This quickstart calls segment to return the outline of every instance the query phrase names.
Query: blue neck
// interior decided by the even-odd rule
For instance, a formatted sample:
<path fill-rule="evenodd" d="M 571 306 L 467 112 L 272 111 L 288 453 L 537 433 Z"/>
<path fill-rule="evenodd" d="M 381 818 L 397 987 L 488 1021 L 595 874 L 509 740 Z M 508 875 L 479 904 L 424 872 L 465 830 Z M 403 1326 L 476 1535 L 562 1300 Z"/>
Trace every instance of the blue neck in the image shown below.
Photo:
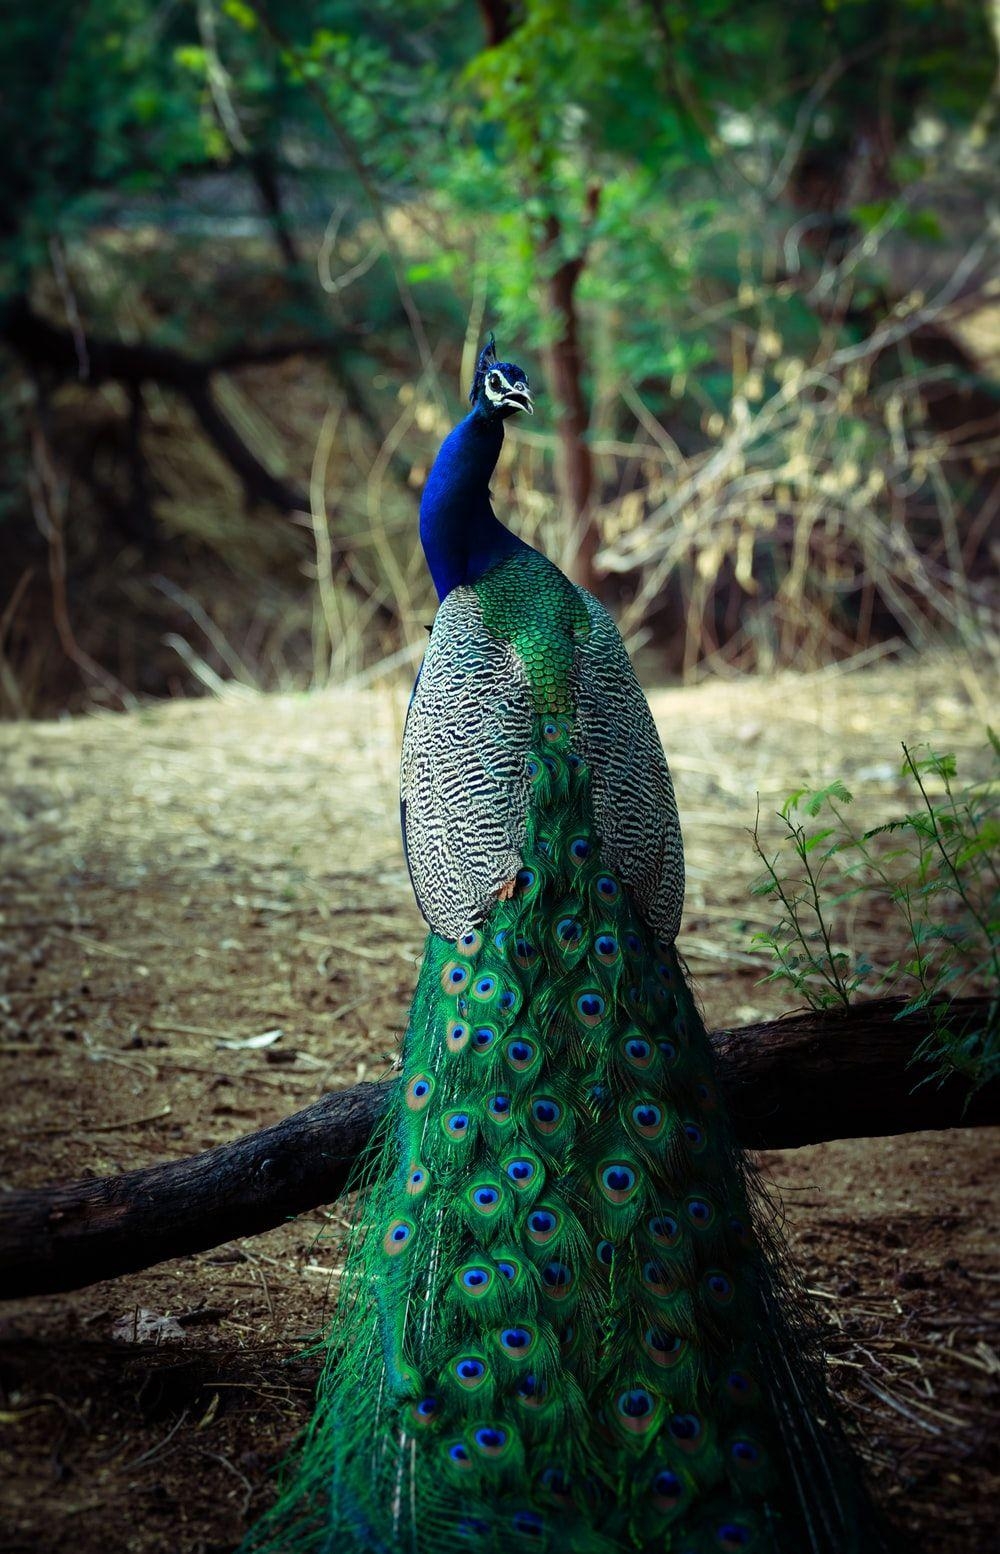
<path fill-rule="evenodd" d="M 501 524 L 492 511 L 488 485 L 503 443 L 503 424 L 499 418 L 483 416 L 476 408 L 445 439 L 430 472 L 420 504 L 420 540 L 440 600 L 456 586 L 475 583 L 494 565 L 528 547 Z"/>

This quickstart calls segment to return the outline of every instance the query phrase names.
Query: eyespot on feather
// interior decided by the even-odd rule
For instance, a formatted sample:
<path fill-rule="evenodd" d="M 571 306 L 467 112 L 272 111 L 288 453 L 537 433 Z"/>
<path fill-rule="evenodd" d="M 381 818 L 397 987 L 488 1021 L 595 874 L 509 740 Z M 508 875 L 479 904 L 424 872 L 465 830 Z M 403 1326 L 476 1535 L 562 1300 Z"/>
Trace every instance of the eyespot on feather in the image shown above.
<path fill-rule="evenodd" d="M 520 935 L 515 938 L 513 950 L 513 961 L 522 969 L 531 969 L 539 953 L 534 945 L 526 936 Z"/>
<path fill-rule="evenodd" d="M 635 1387 L 618 1394 L 615 1403 L 619 1426 L 631 1433 L 639 1435 L 649 1433 L 657 1424 L 659 1411 L 656 1397 L 645 1387 Z"/>
<path fill-rule="evenodd" d="M 524 1266 L 518 1258 L 504 1251 L 502 1255 L 496 1256 L 496 1267 L 499 1274 L 516 1289 L 524 1278 Z"/>
<path fill-rule="evenodd" d="M 582 1023 L 586 1026 L 592 1028 L 599 1024 L 603 1017 L 606 1009 L 606 999 L 595 989 L 589 989 L 577 997 L 574 1004 L 575 1012 Z"/>
<path fill-rule="evenodd" d="M 443 992 L 450 996 L 457 996 L 465 990 L 470 980 L 470 969 L 468 965 L 456 960 L 448 962 L 442 970 L 440 979 Z"/>
<path fill-rule="evenodd" d="M 702 1077 L 695 1082 L 695 1095 L 702 1113 L 709 1115 L 718 1108 L 718 1095 L 715 1087 L 709 1079 Z"/>
<path fill-rule="evenodd" d="M 503 1168 L 507 1178 L 516 1190 L 523 1190 L 533 1185 L 538 1174 L 537 1162 L 521 1154 L 503 1163 Z"/>
<path fill-rule="evenodd" d="M 451 1368 L 454 1376 L 460 1386 L 467 1391 L 474 1391 L 483 1386 L 488 1378 L 487 1366 L 482 1358 L 476 1355 L 464 1355 L 454 1361 Z"/>
<path fill-rule="evenodd" d="M 599 1168 L 598 1179 L 599 1188 L 605 1200 L 615 1205 L 624 1205 L 631 1199 L 640 1184 L 637 1172 L 628 1164 L 623 1162 L 611 1162 Z"/>
<path fill-rule="evenodd" d="M 665 1513 L 676 1511 L 685 1499 L 685 1487 L 681 1478 L 672 1469 L 664 1467 L 659 1469 L 654 1475 L 651 1484 L 651 1496 L 657 1509 Z"/>
<path fill-rule="evenodd" d="M 727 1229 L 731 1238 L 740 1248 L 746 1248 L 752 1245 L 752 1237 L 748 1225 L 741 1217 L 733 1215 L 729 1217 Z"/>
<path fill-rule="evenodd" d="M 579 948 L 583 939 L 583 928 L 579 920 L 571 916 L 564 916 L 556 922 L 553 932 L 558 947 L 564 951 L 570 951 Z"/>
<path fill-rule="evenodd" d="M 530 1372 L 522 1378 L 517 1388 L 517 1395 L 523 1406 L 530 1408 L 537 1408 L 541 1406 L 548 1394 L 548 1388 L 545 1382 Z"/>
<path fill-rule="evenodd" d="M 673 1247 L 677 1245 L 680 1239 L 680 1225 L 674 1215 L 667 1213 L 662 1213 L 651 1218 L 647 1223 L 647 1228 L 651 1237 L 656 1244 L 668 1247 Z"/>
<path fill-rule="evenodd" d="M 615 879 L 607 873 L 598 877 L 594 885 L 595 894 L 604 903 L 610 903 L 616 901 L 620 894 L 620 887 Z"/>
<path fill-rule="evenodd" d="M 383 1249 L 387 1256 L 394 1257 L 404 1252 L 412 1240 L 414 1228 L 412 1222 L 403 1218 L 396 1218 L 388 1227 L 383 1238 Z"/>
<path fill-rule="evenodd" d="M 699 1124 L 689 1119 L 683 1122 L 682 1131 L 687 1146 L 692 1156 L 698 1156 L 704 1153 L 709 1143 L 707 1130 Z"/>
<path fill-rule="evenodd" d="M 557 1234 L 561 1223 L 560 1216 L 556 1211 L 541 1207 L 536 1207 L 527 1215 L 526 1232 L 529 1239 L 536 1245 L 544 1245 L 553 1239 Z"/>
<path fill-rule="evenodd" d="M 457 1053 L 463 1050 L 468 1045 L 470 1038 L 470 1027 L 464 1022 L 456 1020 L 451 1020 L 448 1025 L 446 1033 L 445 1044 L 450 1053 Z"/>
<path fill-rule="evenodd" d="M 506 1058 L 511 1067 L 518 1072 L 523 1072 L 531 1068 L 535 1060 L 536 1054 L 536 1046 L 522 1038 L 514 1038 L 508 1042 L 505 1051 Z"/>
<path fill-rule="evenodd" d="M 463 1296 L 475 1302 L 480 1301 L 492 1291 L 496 1276 L 493 1270 L 479 1264 L 462 1266 L 454 1275 L 454 1282 Z"/>
<path fill-rule="evenodd" d="M 631 1067 L 638 1070 L 643 1070 L 649 1067 L 653 1059 L 653 1050 L 649 1042 L 637 1032 L 632 1032 L 623 1038 L 620 1049 L 626 1063 Z"/>
<path fill-rule="evenodd" d="M 619 948 L 618 941 L 614 935 L 608 932 L 603 932 L 597 936 L 594 942 L 594 948 L 597 958 L 602 964 L 609 965 L 619 959 Z"/>
<path fill-rule="evenodd" d="M 439 1411 L 438 1400 L 432 1396 L 428 1396 L 410 1406 L 409 1412 L 411 1423 L 419 1429 L 425 1429 L 435 1421 Z"/>
<path fill-rule="evenodd" d="M 564 1359 L 572 1355 L 577 1347 L 580 1336 L 579 1331 L 573 1323 L 566 1323 L 557 1335 L 560 1353 Z"/>
<path fill-rule="evenodd" d="M 714 1540 L 721 1554 L 746 1554 L 755 1540 L 753 1530 L 747 1523 L 741 1520 L 731 1519 L 716 1526 Z"/>
<path fill-rule="evenodd" d="M 674 1294 L 678 1287 L 678 1277 L 675 1271 L 657 1259 L 649 1259 L 643 1264 L 642 1277 L 643 1285 L 652 1296 L 659 1298 L 665 1298 Z"/>
<path fill-rule="evenodd" d="M 457 1523 L 455 1529 L 456 1536 L 463 1539 L 476 1540 L 487 1537 L 490 1530 L 489 1523 L 480 1517 L 466 1516 Z"/>
<path fill-rule="evenodd" d="M 540 1490 L 558 1502 L 568 1502 L 570 1498 L 571 1483 L 562 1469 L 551 1465 L 545 1468 L 539 1476 L 538 1485 Z"/>
<path fill-rule="evenodd" d="M 418 1112 L 424 1109 L 428 1104 L 434 1089 L 434 1079 L 430 1076 L 423 1073 L 414 1077 L 410 1082 L 405 1093 L 405 1104 L 410 1111 Z"/>
<path fill-rule="evenodd" d="M 704 1277 L 704 1286 L 709 1298 L 715 1305 L 724 1306 L 731 1304 L 735 1296 L 735 1286 L 731 1278 L 724 1271 L 717 1269 L 709 1269 Z"/>
<path fill-rule="evenodd" d="M 700 1417 L 692 1412 L 674 1414 L 669 1421 L 668 1430 L 680 1450 L 689 1455 L 699 1451 L 704 1438 L 704 1428 Z"/>
<path fill-rule="evenodd" d="M 471 1136 L 472 1130 L 470 1113 L 463 1110 L 456 1110 L 445 1113 L 441 1120 L 441 1127 L 447 1137 L 453 1142 L 464 1142 Z"/>
<path fill-rule="evenodd" d="M 741 1405 L 750 1405 L 755 1402 L 758 1394 L 757 1384 L 753 1376 L 741 1367 L 735 1367 L 728 1372 L 725 1379 L 725 1392 L 732 1402 Z"/>
<path fill-rule="evenodd" d="M 511 1326 L 500 1331 L 497 1335 L 497 1340 L 501 1349 L 509 1358 L 520 1361 L 528 1358 L 536 1345 L 536 1336 L 533 1330 L 524 1326 Z"/>
<path fill-rule="evenodd" d="M 467 1188 L 465 1194 L 466 1200 L 476 1214 L 485 1218 L 491 1218 L 503 1208 L 503 1198 L 497 1183 L 490 1181 L 477 1181 Z"/>
<path fill-rule="evenodd" d="M 649 1140 L 655 1140 L 663 1133 L 665 1126 L 665 1117 L 662 1108 L 654 1101 L 644 1100 L 633 1106 L 630 1113 L 631 1126 L 640 1137 Z"/>
<path fill-rule="evenodd" d="M 688 1196 L 684 1206 L 687 1217 L 697 1229 L 702 1230 L 710 1228 L 714 1223 L 716 1216 L 716 1210 L 714 1204 L 706 1197 L 700 1194 Z"/>
<path fill-rule="evenodd" d="M 487 1104 L 487 1113 L 495 1123 L 509 1123 L 513 1116 L 510 1097 L 502 1093 L 492 1096 Z"/>
<path fill-rule="evenodd" d="M 745 1473 L 758 1469 L 763 1461 L 763 1453 L 755 1441 L 746 1436 L 734 1439 L 729 1446 L 729 1457 L 738 1471 Z"/>
<path fill-rule="evenodd" d="M 544 1135 L 551 1135 L 557 1131 L 561 1123 L 563 1114 L 561 1105 L 551 1097 L 543 1096 L 534 1098 L 531 1104 L 531 1118 L 536 1131 Z"/>
<path fill-rule="evenodd" d="M 497 1032 L 493 1027 L 486 1025 L 480 1025 L 472 1029 L 472 1050 L 478 1054 L 484 1054 L 492 1048 L 497 1039 Z"/>
<path fill-rule="evenodd" d="M 680 1362 L 687 1350 L 687 1340 L 681 1336 L 654 1325 L 646 1330 L 643 1340 L 645 1351 L 657 1366 L 664 1368 L 671 1368 Z"/>
<path fill-rule="evenodd" d="M 473 1433 L 473 1443 L 482 1455 L 492 1458 L 497 1458 L 507 1453 L 510 1442 L 509 1434 L 502 1426 L 494 1424 L 485 1424 L 476 1428 Z"/>

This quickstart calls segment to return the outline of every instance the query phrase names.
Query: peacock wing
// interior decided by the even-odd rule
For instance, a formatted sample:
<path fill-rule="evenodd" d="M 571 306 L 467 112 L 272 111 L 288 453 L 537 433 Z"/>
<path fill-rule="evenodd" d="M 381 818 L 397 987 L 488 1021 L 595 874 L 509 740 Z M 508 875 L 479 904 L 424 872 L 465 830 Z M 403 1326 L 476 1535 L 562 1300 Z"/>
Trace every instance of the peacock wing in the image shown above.
<path fill-rule="evenodd" d="M 512 645 L 487 631 L 479 598 L 472 586 L 452 589 L 439 608 L 410 703 L 403 737 L 400 802 L 404 847 L 414 893 L 422 915 L 434 932 L 452 941 L 484 919 L 499 890 L 520 868 L 525 838 L 528 789 L 526 762 L 533 731 L 532 701 L 524 669 Z"/>
<path fill-rule="evenodd" d="M 593 810 L 605 864 L 627 884 L 648 923 L 665 942 L 672 943 L 678 934 L 684 895 L 684 865 L 682 841 L 671 777 L 653 718 L 613 618 L 593 596 L 580 589 L 590 622 L 590 635 L 578 645 L 574 669 L 573 693 L 579 750 L 590 769 Z"/>

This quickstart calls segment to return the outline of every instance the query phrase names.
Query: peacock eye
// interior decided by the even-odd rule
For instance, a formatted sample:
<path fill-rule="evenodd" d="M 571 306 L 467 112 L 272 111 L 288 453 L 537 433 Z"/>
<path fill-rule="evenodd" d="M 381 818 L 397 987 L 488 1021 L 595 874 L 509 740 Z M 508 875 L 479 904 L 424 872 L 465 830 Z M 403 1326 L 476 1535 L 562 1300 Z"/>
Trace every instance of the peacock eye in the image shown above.
<path fill-rule="evenodd" d="M 499 390 L 501 386 L 501 379 L 499 373 L 495 372 L 491 372 L 487 378 L 487 383 L 489 388 L 495 391 Z"/>

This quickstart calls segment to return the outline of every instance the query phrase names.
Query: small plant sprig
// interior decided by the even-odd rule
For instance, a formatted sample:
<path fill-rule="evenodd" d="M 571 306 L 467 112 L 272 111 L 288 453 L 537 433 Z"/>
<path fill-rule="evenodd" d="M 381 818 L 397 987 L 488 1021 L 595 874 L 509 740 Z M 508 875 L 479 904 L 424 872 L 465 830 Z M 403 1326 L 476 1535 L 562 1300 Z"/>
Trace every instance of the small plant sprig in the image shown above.
<path fill-rule="evenodd" d="M 839 779 L 821 788 L 801 788 L 790 794 L 779 813 L 786 831 L 776 854 L 766 853 L 756 822 L 752 841 L 767 873 L 752 889 L 755 895 L 774 899 L 781 911 L 777 924 L 753 937 L 774 955 L 775 967 L 763 980 L 788 982 L 815 1010 L 850 1005 L 856 997 L 890 993 L 906 997 L 899 1017 L 925 1009 L 931 1026 L 914 1057 L 931 1065 L 930 1078 L 957 1072 L 975 1089 L 1000 1073 L 1000 741 L 990 729 L 990 744 L 998 765 L 995 779 L 958 787 L 955 756 L 903 745 L 902 775 L 913 787 L 919 801 L 909 814 L 861 832 L 844 817 L 853 795 Z M 951 1007 L 959 996 L 986 993 L 985 1016 L 971 1027 L 951 1018 Z M 897 938 L 886 930 L 892 914 L 904 931 L 905 952 L 891 959 L 879 949 Z"/>

